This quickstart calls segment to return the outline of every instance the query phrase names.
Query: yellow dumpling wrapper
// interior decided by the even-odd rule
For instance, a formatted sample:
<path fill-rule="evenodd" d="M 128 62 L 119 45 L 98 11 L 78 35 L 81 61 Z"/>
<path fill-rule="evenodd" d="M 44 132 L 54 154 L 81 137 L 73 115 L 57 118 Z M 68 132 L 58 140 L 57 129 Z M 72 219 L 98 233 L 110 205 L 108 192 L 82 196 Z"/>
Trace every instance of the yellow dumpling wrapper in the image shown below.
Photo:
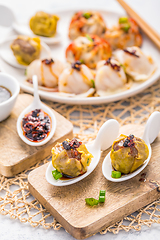
<path fill-rule="evenodd" d="M 55 35 L 57 27 L 57 22 L 59 19 L 59 17 L 55 15 L 49 14 L 42 11 L 39 11 L 31 18 L 29 23 L 30 27 L 34 34 L 47 37 L 51 37 Z"/>
<path fill-rule="evenodd" d="M 60 172 L 68 176 L 75 177 L 80 175 L 86 172 L 87 170 L 87 168 L 90 164 L 93 157 L 91 153 L 89 153 L 85 145 L 83 144 L 82 144 L 77 148 L 76 149 L 78 152 L 80 159 L 78 159 L 74 157 L 70 156 L 72 155 L 71 151 L 73 150 L 65 150 L 62 145 L 62 143 L 57 143 L 52 149 L 52 163 L 53 167 L 57 169 Z M 69 141 L 68 138 L 67 141 Z"/>
<path fill-rule="evenodd" d="M 131 173 L 134 171 L 143 164 L 146 159 L 148 158 L 149 152 L 148 146 L 146 144 L 142 139 L 135 137 L 134 138 L 133 143 L 134 141 L 134 146 L 130 148 L 131 147 L 123 147 L 123 144 L 125 140 L 127 137 L 126 135 L 121 134 L 119 138 L 116 139 L 113 143 L 111 152 L 110 156 L 112 165 L 114 169 L 121 172 L 122 173 L 126 174 Z"/>
<path fill-rule="evenodd" d="M 41 45 L 40 39 L 37 37 L 32 38 L 27 36 L 18 36 L 13 42 L 10 47 L 11 47 L 12 50 L 15 57 L 19 64 L 25 65 L 29 65 L 32 61 L 40 57 Z"/>

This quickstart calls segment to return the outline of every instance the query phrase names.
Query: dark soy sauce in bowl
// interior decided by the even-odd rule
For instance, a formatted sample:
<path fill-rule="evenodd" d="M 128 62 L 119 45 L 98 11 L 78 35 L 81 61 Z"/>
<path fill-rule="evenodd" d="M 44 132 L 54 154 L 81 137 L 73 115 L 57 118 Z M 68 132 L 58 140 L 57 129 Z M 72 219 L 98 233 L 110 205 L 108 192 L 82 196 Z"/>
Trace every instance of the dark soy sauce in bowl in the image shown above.
<path fill-rule="evenodd" d="M 10 91 L 6 88 L 2 86 L 0 86 L 0 103 L 1 103 L 9 99 L 12 95 Z"/>

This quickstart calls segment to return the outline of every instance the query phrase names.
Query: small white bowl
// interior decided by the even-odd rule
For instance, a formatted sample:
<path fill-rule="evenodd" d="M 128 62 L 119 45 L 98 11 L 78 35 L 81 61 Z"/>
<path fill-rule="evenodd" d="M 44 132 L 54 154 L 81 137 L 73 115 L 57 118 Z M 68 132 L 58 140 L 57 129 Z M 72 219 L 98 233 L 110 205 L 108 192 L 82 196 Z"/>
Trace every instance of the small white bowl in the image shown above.
<path fill-rule="evenodd" d="M 10 114 L 13 108 L 15 103 L 20 90 L 20 87 L 18 82 L 15 78 L 8 74 L 4 73 L 0 73 L 0 86 L 7 88 L 11 93 L 12 95 L 9 99 L 1 103 L 0 104 L 0 122 L 6 119 Z"/>

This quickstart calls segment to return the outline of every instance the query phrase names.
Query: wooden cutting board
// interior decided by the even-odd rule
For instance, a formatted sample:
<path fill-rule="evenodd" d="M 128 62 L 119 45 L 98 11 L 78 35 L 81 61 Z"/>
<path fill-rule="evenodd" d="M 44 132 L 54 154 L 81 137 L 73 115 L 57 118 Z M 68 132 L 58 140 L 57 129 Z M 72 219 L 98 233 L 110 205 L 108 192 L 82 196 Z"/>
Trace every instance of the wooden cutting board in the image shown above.
<path fill-rule="evenodd" d="M 106 155 L 110 150 L 103 152 L 99 163 L 95 170 L 87 177 L 81 181 L 72 185 L 61 187 L 53 186 L 46 181 L 45 174 L 48 164 L 48 163 L 31 172 L 28 177 L 29 185 L 29 189 L 32 195 L 39 200 L 44 207 L 55 217 L 70 234 L 77 239 L 81 239 L 86 238 L 101 230 L 128 215 L 150 203 L 160 197 L 160 191 L 159 193 L 157 184 L 153 184 L 152 180 L 156 181 L 160 183 L 160 134 L 159 136 L 152 145 L 153 154 L 149 164 L 143 171 L 146 175 L 146 182 L 140 182 L 141 174 L 125 182 L 115 183 L 109 181 L 105 179 L 102 173 L 102 162 Z M 91 207 L 85 204 L 85 198 L 91 197 L 98 198 L 99 194 L 99 190 L 106 190 L 106 198 L 105 202 L 93 207 Z M 122 127 L 120 132 L 126 134 L 134 134 L 137 136 L 141 137 L 143 132 L 143 127 L 135 125 L 127 125 Z"/>
<path fill-rule="evenodd" d="M 16 104 L 9 118 L 0 123 L 0 173 L 5 176 L 11 177 L 27 169 L 43 159 L 51 155 L 51 149 L 56 143 L 58 141 L 60 142 L 67 138 L 72 138 L 73 134 L 73 127 L 71 123 L 61 115 L 54 111 L 57 122 L 56 130 L 54 135 L 52 139 L 46 144 L 40 147 L 36 147 L 30 146 L 23 142 L 18 135 L 16 128 L 16 124 L 18 116 L 23 110 L 25 108 L 33 101 L 33 96 L 26 94 L 20 94 L 17 99 Z"/>

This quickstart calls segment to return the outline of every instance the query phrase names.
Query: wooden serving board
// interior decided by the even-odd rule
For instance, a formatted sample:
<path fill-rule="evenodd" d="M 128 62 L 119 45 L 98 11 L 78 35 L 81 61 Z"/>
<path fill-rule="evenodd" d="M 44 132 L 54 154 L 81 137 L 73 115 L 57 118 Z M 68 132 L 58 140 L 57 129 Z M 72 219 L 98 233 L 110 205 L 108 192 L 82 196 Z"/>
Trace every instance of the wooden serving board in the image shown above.
<path fill-rule="evenodd" d="M 56 130 L 54 135 L 52 139 L 46 144 L 40 147 L 36 147 L 30 146 L 23 142 L 18 135 L 16 128 L 17 119 L 19 115 L 23 110 L 25 108 L 33 101 L 33 96 L 26 94 L 20 94 L 17 99 L 16 104 L 9 118 L 0 123 L 0 173 L 5 176 L 11 177 L 27 169 L 46 157 L 51 155 L 51 149 L 56 143 L 58 141 L 60 142 L 67 138 L 72 138 L 73 134 L 73 127 L 71 123 L 61 115 L 54 111 L 57 122 Z"/>
<path fill-rule="evenodd" d="M 29 189 L 32 195 L 39 200 L 42 204 L 62 225 L 71 235 L 77 239 L 81 239 L 86 238 L 101 230 L 128 215 L 150 203 L 160 197 L 158 185 L 151 182 L 153 180 L 160 183 L 160 134 L 159 136 L 152 145 L 153 154 L 148 166 L 138 175 L 130 180 L 118 183 L 111 182 L 105 179 L 102 173 L 102 162 L 106 155 L 110 150 L 103 152 L 99 163 L 95 170 L 87 177 L 81 181 L 72 185 L 61 187 L 53 186 L 46 181 L 45 174 L 48 164 L 48 163 L 31 172 L 28 177 L 29 185 Z M 106 199 L 104 204 L 102 203 L 96 206 L 92 207 L 85 204 L 85 198 L 91 197 L 98 198 L 99 194 L 99 190 L 106 190 Z M 143 132 L 143 127 L 135 125 L 127 125 L 122 127 L 120 132 L 126 134 L 134 134 L 138 137 L 141 137 Z M 146 172 L 146 182 L 140 182 L 141 174 Z"/>

